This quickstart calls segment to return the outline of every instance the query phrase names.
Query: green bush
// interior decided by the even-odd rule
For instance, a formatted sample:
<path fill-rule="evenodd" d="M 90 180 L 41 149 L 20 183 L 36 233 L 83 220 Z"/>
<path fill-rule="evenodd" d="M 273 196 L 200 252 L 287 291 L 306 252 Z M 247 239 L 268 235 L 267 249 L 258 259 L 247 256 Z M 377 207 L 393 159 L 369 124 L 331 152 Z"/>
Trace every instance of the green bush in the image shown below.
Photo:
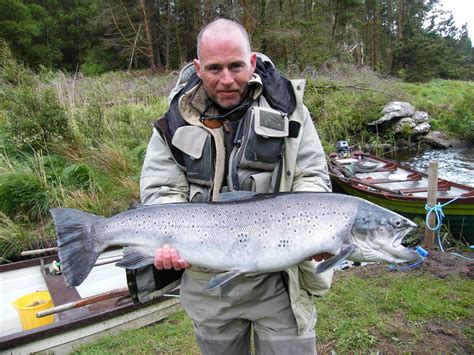
<path fill-rule="evenodd" d="M 0 38 L 0 86 L 5 85 L 13 85 L 11 86 L 25 85 L 29 86 L 33 84 L 36 80 L 33 72 L 23 64 L 14 59 L 11 53 L 9 46 L 3 38 Z"/>
<path fill-rule="evenodd" d="M 60 104 L 55 92 L 50 88 L 44 88 L 42 89 L 28 86 L 8 87 L 0 93 L 1 130 L 4 137 L 6 147 L 17 150 L 46 149 L 49 145 L 71 139 L 71 135 L 66 113 Z"/>
<path fill-rule="evenodd" d="M 38 175 L 34 172 L 22 171 L 4 173 L 0 175 L 0 211 L 13 218 L 18 214 L 29 216 L 36 221 L 46 214 L 51 205 L 51 192 Z"/>
<path fill-rule="evenodd" d="M 106 64 L 102 54 L 104 52 L 97 49 L 91 49 L 86 53 L 83 64 L 80 66 L 80 70 L 84 75 L 89 76 L 96 76 L 105 73 L 107 69 L 107 64 Z"/>
<path fill-rule="evenodd" d="M 305 93 L 305 102 L 314 120 L 326 152 L 335 148 L 335 143 L 340 140 L 346 140 L 363 143 L 370 141 L 375 132 L 371 131 L 367 128 L 366 124 L 378 118 L 383 107 L 387 100 L 386 95 L 368 90 L 359 90 L 347 87 L 339 87 L 331 83 L 317 82 L 309 80 Z"/>

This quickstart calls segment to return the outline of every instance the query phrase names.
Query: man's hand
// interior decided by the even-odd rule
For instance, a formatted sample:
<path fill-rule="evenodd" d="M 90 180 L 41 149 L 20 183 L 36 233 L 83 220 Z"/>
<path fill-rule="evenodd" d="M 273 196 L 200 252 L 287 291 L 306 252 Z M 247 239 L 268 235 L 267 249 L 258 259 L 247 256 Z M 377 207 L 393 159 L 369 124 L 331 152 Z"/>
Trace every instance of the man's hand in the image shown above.
<path fill-rule="evenodd" d="M 192 266 L 188 262 L 180 258 L 177 249 L 171 248 L 169 244 L 165 244 L 162 248 L 157 249 L 155 253 L 154 265 L 158 270 L 167 269 L 167 270 L 171 269 L 180 270 L 189 268 Z"/>

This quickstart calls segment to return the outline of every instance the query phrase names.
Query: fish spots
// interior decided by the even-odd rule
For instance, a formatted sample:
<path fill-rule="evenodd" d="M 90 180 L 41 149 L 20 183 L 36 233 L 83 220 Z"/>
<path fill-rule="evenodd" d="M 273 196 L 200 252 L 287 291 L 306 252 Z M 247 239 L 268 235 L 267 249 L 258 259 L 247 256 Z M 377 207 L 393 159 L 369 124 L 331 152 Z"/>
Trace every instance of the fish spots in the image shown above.
<path fill-rule="evenodd" d="M 289 244 L 289 240 L 287 239 L 280 239 L 278 243 L 278 247 L 283 248 L 287 247 Z"/>
<path fill-rule="evenodd" d="M 241 233 L 240 233 L 237 235 L 238 241 L 240 244 L 245 244 L 245 245 L 247 244 L 249 239 L 247 234 Z"/>

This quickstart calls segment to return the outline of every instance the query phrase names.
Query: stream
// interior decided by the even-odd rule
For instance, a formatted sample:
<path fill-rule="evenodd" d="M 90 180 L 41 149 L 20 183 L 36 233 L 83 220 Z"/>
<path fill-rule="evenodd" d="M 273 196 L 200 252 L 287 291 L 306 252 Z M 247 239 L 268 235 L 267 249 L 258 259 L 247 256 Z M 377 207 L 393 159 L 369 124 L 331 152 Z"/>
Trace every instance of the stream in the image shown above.
<path fill-rule="evenodd" d="M 398 153 L 393 156 L 387 156 L 387 158 L 403 163 L 418 171 L 427 173 L 428 171 L 429 162 L 433 160 L 438 161 L 438 175 L 440 178 L 474 187 L 474 146 L 463 148 L 452 148 L 441 150 L 429 149 L 412 155 L 404 152 L 403 154 Z"/>

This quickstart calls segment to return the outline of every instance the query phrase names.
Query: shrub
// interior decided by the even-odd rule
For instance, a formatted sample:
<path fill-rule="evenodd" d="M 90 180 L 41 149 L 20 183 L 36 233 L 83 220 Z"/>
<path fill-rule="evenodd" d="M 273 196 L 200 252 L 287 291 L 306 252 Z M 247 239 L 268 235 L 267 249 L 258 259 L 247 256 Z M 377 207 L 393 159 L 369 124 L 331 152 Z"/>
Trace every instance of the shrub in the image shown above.
<path fill-rule="evenodd" d="M 4 90 L 0 95 L 0 107 L 2 119 L 0 122 L 2 133 L 6 142 L 7 149 L 12 148 L 16 150 L 46 149 L 50 144 L 60 142 L 71 138 L 70 131 L 66 114 L 60 105 L 55 92 L 50 88 L 41 89 L 28 86 L 20 86 L 18 87 L 10 87 Z"/>

